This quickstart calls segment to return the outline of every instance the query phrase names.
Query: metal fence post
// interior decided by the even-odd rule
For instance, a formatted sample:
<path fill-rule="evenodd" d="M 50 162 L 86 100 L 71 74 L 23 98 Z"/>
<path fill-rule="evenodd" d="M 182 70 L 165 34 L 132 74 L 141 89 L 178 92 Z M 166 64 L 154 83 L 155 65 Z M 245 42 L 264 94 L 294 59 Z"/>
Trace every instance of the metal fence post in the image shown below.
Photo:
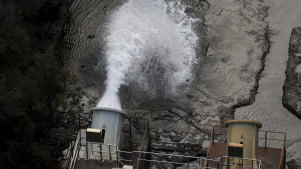
<path fill-rule="evenodd" d="M 103 160 L 102 153 L 102 143 L 99 143 L 100 147 L 100 160 L 102 161 Z"/>
<path fill-rule="evenodd" d="M 227 169 L 229 169 L 229 156 L 227 156 Z"/>
<path fill-rule="evenodd" d="M 132 165 L 134 165 L 134 152 L 132 152 L 131 155 Z"/>
<path fill-rule="evenodd" d="M 218 169 L 220 168 L 220 158 L 217 158 L 216 167 Z"/>
<path fill-rule="evenodd" d="M 86 142 L 86 160 L 89 160 L 88 149 L 88 142 Z"/>
<path fill-rule="evenodd" d="M 111 158 L 111 145 L 107 145 L 109 146 L 109 161 L 111 164 L 112 159 Z"/>
<path fill-rule="evenodd" d="M 119 165 L 118 160 L 119 162 L 118 153 L 119 151 L 117 146 L 115 147 L 116 149 L 116 168 L 119 168 Z"/>
<path fill-rule="evenodd" d="M 212 143 L 214 143 L 214 126 L 212 129 Z"/>
<path fill-rule="evenodd" d="M 129 139 L 130 143 L 130 150 L 132 150 L 132 136 L 131 129 L 132 131 L 131 127 L 132 129 L 131 124 L 132 126 L 131 122 L 131 118 L 129 118 L 129 126 L 130 130 L 129 128 L 130 132 L 130 141 Z"/>
<path fill-rule="evenodd" d="M 189 169 L 189 157 L 188 160 L 187 165 L 188 169 Z"/>

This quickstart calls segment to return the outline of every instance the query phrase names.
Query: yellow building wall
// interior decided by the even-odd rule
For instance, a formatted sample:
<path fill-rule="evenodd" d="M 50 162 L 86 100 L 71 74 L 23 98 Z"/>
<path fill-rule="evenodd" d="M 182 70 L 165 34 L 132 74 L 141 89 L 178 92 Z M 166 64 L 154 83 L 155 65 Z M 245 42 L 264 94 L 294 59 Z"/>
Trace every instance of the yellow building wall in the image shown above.
<path fill-rule="evenodd" d="M 230 123 L 229 122 L 228 127 L 227 146 L 230 143 L 240 144 L 242 141 L 243 145 L 243 158 L 257 159 L 258 155 L 258 127 L 262 127 L 252 123 Z M 248 160 L 243 160 L 243 164 L 244 166 L 252 166 L 252 161 Z M 233 162 L 237 163 L 241 163 L 242 161 L 236 160 Z M 253 162 L 253 167 L 257 167 L 256 165 L 256 161 Z M 236 168 L 236 166 L 234 167 L 229 167 L 229 169 Z M 227 149 L 227 155 L 228 153 L 228 147 Z M 247 169 L 248 168 L 244 167 L 244 169 L 246 168 Z"/>

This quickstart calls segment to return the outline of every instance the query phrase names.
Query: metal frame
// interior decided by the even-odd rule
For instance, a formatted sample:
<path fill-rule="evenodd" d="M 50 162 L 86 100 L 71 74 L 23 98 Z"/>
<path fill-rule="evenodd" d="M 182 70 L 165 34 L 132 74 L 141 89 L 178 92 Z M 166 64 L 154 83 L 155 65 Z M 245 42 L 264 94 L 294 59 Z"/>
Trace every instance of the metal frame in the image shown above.
<path fill-rule="evenodd" d="M 82 145 L 86 145 L 85 146 L 87 150 L 88 146 L 88 144 L 97 144 L 104 145 L 104 144 L 89 142 L 82 142 L 81 139 L 81 132 L 79 123 L 77 123 L 76 127 L 77 131 L 74 138 L 75 139 L 70 142 L 70 145 L 67 151 L 66 160 L 63 165 L 63 169 L 74 169 L 76 161 L 78 157 L 78 155 L 81 149 L 80 149 Z M 143 147 L 145 146 L 143 145 L 147 142 L 146 137 L 149 137 L 149 120 L 135 117 L 126 117 L 127 120 L 128 118 L 129 124 L 129 132 L 130 136 L 129 141 L 129 146 L 131 150 L 133 148 L 132 146 L 137 144 L 138 143 L 133 143 L 132 138 L 132 128 L 136 128 L 139 132 L 141 129 L 144 135 L 142 144 L 138 144 Z M 91 152 L 99 152 L 102 157 L 103 153 L 107 153 L 104 151 L 96 151 L 92 150 Z M 121 151 L 120 152 L 119 147 L 112 145 L 106 145 L 109 146 L 114 146 L 116 150 L 117 147 L 120 153 L 124 152 L 126 151 Z M 111 155 L 115 153 L 113 152 L 109 152 L 110 161 L 112 160 Z M 89 159 L 88 154 L 86 149 L 86 154 L 86 159 Z M 122 126 L 126 126 L 123 123 Z M 125 142 L 126 145 L 128 142 Z"/>
<path fill-rule="evenodd" d="M 235 167 L 243 166 L 245 168 L 257 169 L 261 169 L 262 164 L 261 160 L 248 158 L 237 157 L 231 156 L 223 156 L 223 159 L 227 159 L 224 161 L 227 161 L 223 163 L 223 166 L 228 166 L 229 169 L 229 166 L 237 166 Z M 229 163 L 230 159 L 238 159 L 243 161 L 246 160 L 251 161 L 251 166 L 242 165 L 239 163 Z M 257 164 L 257 167 L 253 166 L 253 164 L 254 160 Z"/>
<path fill-rule="evenodd" d="M 239 166 L 239 164 L 231 163 L 224 163 L 229 162 L 229 159 L 233 158 L 238 158 L 240 157 L 236 157 L 224 156 L 220 158 L 212 159 L 208 159 L 204 157 L 199 157 L 183 155 L 175 154 L 169 154 L 158 152 L 151 152 L 143 151 L 145 140 L 149 135 L 149 123 L 147 119 L 146 124 L 142 126 L 140 122 L 139 125 L 137 119 L 132 120 L 132 119 L 128 117 L 130 130 L 130 134 L 131 136 L 132 124 L 137 123 L 139 128 L 144 128 L 143 142 L 141 146 L 139 151 L 124 151 L 120 150 L 117 146 L 110 144 L 105 144 L 93 142 L 81 142 L 81 132 L 79 131 L 76 137 L 76 140 L 71 142 L 71 144 L 67 153 L 67 165 L 63 168 L 74 169 L 78 156 L 81 149 L 81 145 L 86 145 L 86 150 L 81 150 L 88 152 L 88 145 L 89 144 L 99 144 L 101 148 L 103 145 L 108 147 L 108 151 L 96 150 L 91 151 L 100 153 L 100 158 L 101 160 L 103 155 L 109 155 L 109 163 L 116 163 L 116 168 L 118 168 L 120 163 L 128 162 L 132 163 L 132 165 L 136 164 L 136 169 L 140 168 L 140 161 L 146 162 L 163 163 L 167 164 L 186 165 L 188 169 L 192 166 L 203 166 L 200 168 L 207 169 L 221 169 L 225 166 Z M 263 131 L 259 131 L 265 133 L 265 138 L 257 138 L 265 140 L 265 148 L 269 140 L 274 141 L 282 141 L 282 148 L 281 161 L 278 169 L 280 169 L 283 164 L 282 162 L 285 157 L 285 144 L 286 134 L 283 132 Z M 213 127 L 211 133 L 210 143 L 209 148 L 207 153 L 207 157 L 211 156 L 210 155 L 210 149 L 212 145 L 215 141 L 215 134 L 219 136 L 222 134 L 226 134 L 226 128 L 217 127 Z M 161 160 L 153 160 L 149 158 L 145 158 L 145 155 L 154 155 L 164 157 L 177 157 L 184 158 L 188 162 L 181 162 Z M 261 160 L 245 158 L 241 158 L 239 159 L 246 160 L 251 160 L 253 165 L 253 161 L 256 161 L 257 166 L 244 166 L 244 167 L 254 169 L 261 169 L 262 164 Z M 268 133 L 284 134 L 284 138 L 283 140 L 268 138 Z M 216 164 L 216 168 L 208 167 L 207 165 L 209 160 Z M 127 159 L 120 156 L 124 153 L 125 154 L 131 154 L 130 158 Z M 215 128 L 219 128 L 222 129 L 221 132 L 215 132 Z M 197 161 L 197 164 L 191 164 L 191 161 Z M 89 160 L 88 153 L 86 153 L 86 159 Z M 116 155 L 116 158 L 112 159 L 112 155 Z M 132 144 L 132 141 L 130 137 L 130 144 Z M 223 163 L 223 159 L 228 159 Z M 138 155 L 138 158 L 134 157 Z"/>
<path fill-rule="evenodd" d="M 119 164 L 123 162 L 128 162 L 132 163 L 132 165 L 136 164 L 136 168 L 139 168 L 140 161 L 151 162 L 170 164 L 184 165 L 188 165 L 187 166 L 188 169 L 192 166 L 201 166 L 201 168 L 208 169 L 220 169 L 220 158 L 214 159 L 208 159 L 204 157 L 199 157 L 183 155 L 175 154 L 169 154 L 158 152 L 136 151 L 124 151 L 120 150 L 117 146 L 110 144 L 105 144 L 94 142 L 78 142 L 79 144 L 77 145 L 97 144 L 102 147 L 107 146 L 107 151 L 103 151 L 99 150 L 99 151 L 94 150 L 91 152 L 96 152 L 101 154 L 100 158 L 101 160 L 103 155 L 109 155 L 109 159 L 108 163 L 116 163 L 116 168 L 119 168 Z M 183 158 L 188 162 L 180 162 L 161 160 L 153 160 L 145 158 L 145 155 L 153 155 L 165 157 L 174 157 Z M 72 162 L 70 166 L 69 165 L 69 169 L 73 169 L 75 167 L 75 163 L 77 159 L 79 151 L 81 146 L 77 146 L 72 157 Z M 207 161 L 212 161 L 216 163 L 217 167 L 216 168 L 208 167 L 207 167 L 203 164 Z M 121 157 L 121 153 L 131 154 L 132 159 L 126 159 Z M 192 161 L 196 161 L 199 163 L 195 164 L 191 164 L 190 162 Z M 87 154 L 86 152 L 86 159 L 89 160 L 88 152 Z M 116 159 L 113 160 L 113 159 L 112 155 L 116 155 Z M 134 159 L 133 158 L 134 156 L 138 156 L 138 158 Z M 112 147 L 115 151 L 111 151 Z M 89 150 L 88 149 L 84 150 L 87 152 Z"/>
<path fill-rule="evenodd" d="M 264 148 L 265 148 L 269 147 L 268 142 L 270 141 L 277 142 L 281 142 L 279 145 L 282 150 L 281 153 L 280 163 L 279 164 L 278 169 L 282 169 L 284 165 L 285 161 L 285 157 L 286 151 L 285 152 L 286 136 L 286 132 L 272 131 L 263 130 L 259 130 L 259 134 L 257 135 L 260 135 L 260 133 L 264 133 L 264 137 L 259 137 L 258 140 L 264 140 Z M 213 126 L 211 133 L 210 141 L 209 146 L 207 153 L 207 157 L 211 156 L 210 155 L 210 151 L 213 143 L 214 144 L 215 142 L 215 136 L 219 136 L 223 134 L 226 136 L 227 136 L 227 128 L 223 127 L 215 126 Z M 278 139 L 272 138 L 269 137 L 269 134 L 273 134 L 274 135 L 283 137 L 282 139 Z M 216 130 L 222 131 L 216 134 Z M 277 147 L 272 147 L 270 144 L 270 148 L 275 148 Z M 225 141 L 221 143 L 225 143 Z M 260 164 L 262 164 L 261 162 L 260 160 Z M 226 157 L 228 156 L 223 156 Z M 207 166 L 207 163 L 206 164 Z"/>

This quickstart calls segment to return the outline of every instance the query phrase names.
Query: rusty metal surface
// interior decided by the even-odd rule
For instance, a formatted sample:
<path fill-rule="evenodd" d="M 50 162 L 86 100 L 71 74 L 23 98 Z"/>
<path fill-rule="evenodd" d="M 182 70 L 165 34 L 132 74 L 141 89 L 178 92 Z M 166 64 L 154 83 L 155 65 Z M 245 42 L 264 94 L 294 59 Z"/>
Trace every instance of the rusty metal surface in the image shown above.
<path fill-rule="evenodd" d="M 262 161 L 262 168 L 265 169 L 284 169 L 286 157 L 285 159 L 286 150 L 285 152 L 286 137 L 286 133 L 285 132 L 273 131 L 265 131 L 259 130 L 259 133 L 264 134 L 257 140 L 264 144 L 260 144 L 258 150 L 258 159 Z M 221 157 L 226 156 L 226 143 L 227 137 L 225 137 L 225 133 L 227 133 L 227 128 L 217 126 L 212 128 L 211 136 L 210 145 L 208 149 L 207 158 L 217 158 Z M 208 163 L 210 167 L 215 167 L 216 164 L 213 164 L 209 162 Z"/>
<path fill-rule="evenodd" d="M 258 152 L 258 160 L 259 158 L 262 162 L 262 168 L 265 169 L 278 169 L 281 159 L 282 149 L 278 148 L 269 148 L 259 147 Z M 206 157 L 212 159 L 221 157 L 226 156 L 226 144 L 224 143 L 213 143 L 210 149 L 209 157 Z M 216 167 L 216 163 L 210 162 L 208 162 L 208 166 L 211 167 Z M 223 163 L 223 161 L 220 162 Z"/>
<path fill-rule="evenodd" d="M 209 156 L 207 156 L 207 159 L 213 159 L 221 157 L 226 156 L 226 144 L 224 143 L 213 143 L 210 148 Z M 208 161 L 208 167 L 216 167 L 216 163 L 212 162 L 213 161 Z M 220 162 L 223 163 L 223 161 Z"/>
<path fill-rule="evenodd" d="M 258 158 L 262 160 L 262 168 L 265 169 L 278 169 L 280 162 L 281 157 L 282 149 L 276 148 L 269 148 L 259 147 L 258 152 Z"/>

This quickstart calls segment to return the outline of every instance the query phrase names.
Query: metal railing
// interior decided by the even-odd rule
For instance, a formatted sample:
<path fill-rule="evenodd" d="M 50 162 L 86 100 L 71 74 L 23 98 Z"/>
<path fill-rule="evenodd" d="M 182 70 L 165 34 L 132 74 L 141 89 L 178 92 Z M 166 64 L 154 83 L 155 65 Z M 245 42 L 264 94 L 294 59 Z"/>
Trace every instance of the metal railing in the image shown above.
<path fill-rule="evenodd" d="M 282 148 L 285 146 L 286 134 L 285 132 L 271 131 L 259 130 L 259 136 L 258 140 L 259 146 L 261 146 L 265 148 L 269 147 L 274 148 Z M 216 126 L 212 127 L 211 136 L 210 142 L 213 143 L 217 141 L 217 142 L 222 143 L 226 143 L 227 141 L 227 128 Z M 264 141 L 262 145 L 261 139 L 262 140 Z M 274 144 L 271 143 L 273 142 Z M 267 144 L 270 143 L 269 145 Z M 280 141 L 280 145 L 279 143 Z M 262 136 L 263 135 L 265 136 Z"/>
<path fill-rule="evenodd" d="M 130 135 L 129 140 L 124 140 L 123 144 L 127 146 L 127 143 L 130 150 L 135 146 L 140 146 L 144 147 L 144 145 L 147 141 L 146 137 L 149 137 L 149 121 L 148 119 L 144 119 L 133 117 L 127 117 L 126 120 L 128 120 L 128 124 L 124 124 L 122 125 L 125 131 L 128 125 L 128 130 L 123 133 L 127 133 Z M 69 147 L 66 154 L 66 159 L 63 164 L 63 169 L 74 169 L 76 161 L 79 155 L 79 151 L 84 151 L 80 148 L 84 146 L 83 145 L 87 148 L 88 148 L 87 144 L 95 144 L 97 143 L 87 142 L 83 142 L 82 140 L 81 131 L 79 128 L 79 123 L 76 128 L 77 130 L 77 134 L 75 134 L 75 136 L 73 140 L 71 140 Z M 143 134 L 143 142 L 141 143 L 134 143 L 132 139 L 132 135 L 133 131 L 131 130 L 135 130 L 135 132 L 139 132 Z M 99 150 L 98 153 L 105 153 L 107 152 Z M 113 153 L 115 152 L 111 152 L 109 156 L 110 158 Z M 108 145 L 106 146 L 111 146 L 117 148 L 117 147 L 112 145 Z M 97 144 L 104 146 L 104 144 L 98 143 Z M 94 153 L 98 152 L 93 150 L 92 152 Z M 111 151 L 111 148 L 107 149 Z"/>
<path fill-rule="evenodd" d="M 76 141 L 73 151 L 69 165 L 69 169 L 73 169 L 75 167 L 76 161 L 77 160 L 80 148 L 80 142 Z"/>
<path fill-rule="evenodd" d="M 264 145 L 261 146 L 265 148 L 277 148 L 281 149 L 281 153 L 280 160 L 278 168 L 279 169 L 285 168 L 284 163 L 285 165 L 285 158 L 286 152 L 285 148 L 286 140 L 286 134 L 285 132 L 271 131 L 259 130 L 259 137 L 258 139 L 260 144 L 261 139 L 262 140 L 264 141 Z M 264 134 L 264 137 L 260 136 L 260 135 Z"/>
<path fill-rule="evenodd" d="M 100 146 L 98 147 L 102 147 L 106 146 L 107 147 L 107 151 L 99 150 L 92 150 L 91 152 L 100 154 L 100 160 L 104 159 L 104 157 L 109 157 L 107 162 L 110 163 L 116 163 L 116 168 L 118 168 L 120 163 L 122 164 L 125 162 L 129 163 L 132 165 L 136 165 L 136 168 L 140 168 L 140 161 L 149 162 L 180 165 L 186 165 L 188 169 L 193 166 L 200 166 L 200 168 L 205 169 L 219 169 L 220 163 L 220 158 L 214 159 L 208 159 L 204 157 L 200 157 L 184 155 L 174 154 L 168 154 L 160 152 L 135 151 L 126 151 L 118 150 L 120 149 L 116 146 L 108 144 L 109 145 L 98 143 L 91 142 L 87 142 L 82 144 L 96 144 Z M 204 163 L 207 161 L 211 161 L 215 163 L 217 167 L 215 168 L 209 167 L 205 167 Z M 169 161 L 165 160 L 161 160 L 149 158 L 146 158 L 146 156 L 155 156 L 164 157 L 164 159 L 168 158 L 170 159 Z M 130 155 L 130 158 L 126 158 L 122 157 L 122 154 L 125 154 Z M 181 159 L 181 162 L 173 160 L 171 159 L 173 158 L 177 160 Z M 86 153 L 87 156 L 86 159 L 89 159 L 89 153 Z M 195 163 L 190 163 L 194 161 Z M 141 167 L 144 168 L 144 165 Z M 84 151 L 88 151 L 87 149 Z"/>
<path fill-rule="evenodd" d="M 132 150 L 133 148 L 134 147 L 138 145 L 138 147 L 141 143 L 134 142 L 132 138 L 133 133 L 138 133 L 144 135 L 145 131 L 146 133 L 146 135 L 149 136 L 149 120 L 147 119 L 143 119 L 135 117 L 128 117 L 124 120 L 127 120 L 127 122 L 122 124 L 122 134 L 129 134 L 129 140 L 125 140 L 121 143 L 124 145 L 128 145 L 129 149 Z"/>
<path fill-rule="evenodd" d="M 217 126 L 213 126 L 211 133 L 211 140 L 209 140 L 213 143 L 217 141 L 218 142 L 222 143 L 226 143 L 227 141 L 227 128 Z"/>
<path fill-rule="evenodd" d="M 74 132 L 74 139 L 72 140 L 71 141 L 67 150 L 66 156 L 66 160 L 67 159 L 63 165 L 63 168 L 68 168 L 68 166 L 70 166 L 74 165 L 73 162 L 74 159 L 73 154 L 76 154 L 75 150 L 76 151 L 77 151 L 78 141 L 80 137 L 80 130 L 79 132 L 80 127 L 80 123 L 76 123 L 75 125 Z M 78 117 L 78 121 L 80 121 L 80 117 Z"/>
<path fill-rule="evenodd" d="M 259 147 L 270 148 L 277 148 L 281 149 L 281 153 L 280 162 L 278 168 L 281 169 L 283 168 L 285 161 L 285 157 L 286 151 L 285 152 L 286 137 L 286 133 L 284 132 L 273 131 L 259 130 L 258 145 Z M 216 142 L 222 143 L 226 143 L 227 141 L 227 128 L 216 126 L 215 126 L 212 128 L 210 141 L 209 145 L 209 148 L 207 152 L 207 157 L 210 157 L 210 152 L 212 144 L 213 144 Z"/>
<path fill-rule="evenodd" d="M 237 167 L 242 166 L 242 163 L 237 163 L 234 159 L 239 159 L 239 161 L 252 161 L 250 166 L 243 165 L 244 168 L 257 169 L 261 169 L 261 161 L 256 159 L 243 158 L 235 157 L 225 156 L 221 158 L 212 159 L 208 159 L 204 157 L 200 157 L 185 155 L 175 154 L 171 154 L 159 152 L 135 151 L 124 151 L 120 150 L 117 146 L 109 144 L 105 144 L 93 142 L 79 142 L 77 149 L 79 149 L 74 151 L 74 157 L 70 166 L 69 169 L 73 169 L 75 164 L 75 160 L 77 159 L 79 150 L 81 146 L 79 145 L 85 145 L 86 149 L 82 151 L 86 151 L 86 159 L 88 160 L 90 159 L 89 155 L 88 144 L 97 145 L 101 148 L 98 150 L 90 150 L 90 152 L 99 154 L 99 160 L 102 161 L 106 158 L 108 159 L 107 163 L 115 163 L 118 169 L 121 163 L 122 165 L 126 163 L 134 166 L 134 165 L 138 168 L 144 168 L 144 165 L 140 166 L 140 161 L 158 163 L 162 164 L 182 165 L 187 167 L 187 169 L 197 166 L 202 169 L 221 169 L 225 166 L 235 166 Z M 207 161 L 213 162 L 217 166 L 213 167 L 206 166 Z M 155 159 L 150 157 L 154 157 L 152 156 L 159 157 L 164 157 L 160 159 Z M 127 154 L 128 158 L 124 158 L 123 154 Z M 148 154 L 149 158 L 145 158 Z M 102 150 L 106 148 L 106 151 Z M 171 160 L 164 160 L 169 159 Z"/>
<path fill-rule="evenodd" d="M 149 159 L 143 158 L 139 158 L 136 160 L 143 161 L 168 164 L 183 165 L 187 166 L 187 169 L 194 166 L 198 166 L 203 169 L 218 169 L 219 167 L 220 162 L 220 158 L 214 159 L 208 159 L 204 157 L 200 157 L 184 155 L 174 154 L 169 154 L 157 152 L 144 152 L 136 151 L 144 155 L 160 156 L 162 157 L 169 158 L 181 159 L 179 163 L 179 161 L 175 161 L 169 160 L 171 161 L 163 160 Z M 207 167 L 205 167 L 204 163 L 207 161 L 211 161 L 216 163 L 217 164 L 217 168 Z M 194 162 L 196 163 L 191 163 Z"/>
<path fill-rule="evenodd" d="M 99 154 L 99 161 L 105 162 L 105 158 L 107 163 L 115 163 L 117 168 L 119 168 L 119 165 L 127 163 L 134 166 L 134 165 L 138 168 L 144 168 L 144 165 L 140 166 L 140 161 L 149 162 L 169 164 L 179 165 L 183 165 L 187 166 L 187 169 L 194 166 L 198 166 L 202 169 L 220 169 L 221 163 L 220 158 L 214 159 L 208 159 L 204 157 L 200 157 L 184 155 L 174 154 L 169 154 L 158 152 L 136 151 L 124 151 L 120 150 L 117 146 L 109 144 L 105 144 L 94 142 L 79 142 L 77 148 L 75 149 L 71 164 L 68 169 L 73 169 L 78 156 L 80 150 L 86 152 L 86 160 L 89 160 L 92 153 L 94 157 Z M 216 163 L 216 168 L 211 167 L 207 167 L 203 164 L 207 161 L 211 161 Z M 162 157 L 171 159 L 169 161 L 165 160 L 161 160 L 149 158 L 145 156 L 151 157 L 150 156 Z M 101 148 L 98 150 L 88 150 L 89 145 L 96 145 Z M 87 149 L 80 149 L 84 144 Z M 130 155 L 126 158 L 122 154 Z M 171 160 L 174 158 L 176 160 Z M 180 159 L 180 161 L 175 161 Z M 103 150 L 106 149 L 106 151 Z"/>
<path fill-rule="evenodd" d="M 262 160 L 248 158 L 244 158 L 231 156 L 223 156 L 222 161 L 226 161 L 223 164 L 224 167 L 225 165 L 227 169 L 228 169 L 232 166 L 233 166 L 237 168 L 241 167 L 245 168 L 256 169 L 261 169 L 262 164 L 261 161 Z M 250 165 L 246 164 L 246 161 L 250 163 Z"/>
<path fill-rule="evenodd" d="M 286 138 L 286 134 L 285 132 L 269 131 L 260 130 L 259 133 L 259 135 L 265 134 L 263 135 L 265 136 L 259 136 L 258 141 L 259 140 L 264 140 L 264 146 L 261 147 L 268 148 L 277 148 L 281 149 L 281 153 L 280 162 L 278 168 L 280 169 L 284 168 L 286 149 L 285 151 Z M 270 143 L 269 145 L 267 144 Z"/>
<path fill-rule="evenodd" d="M 264 145 L 261 145 L 262 147 L 267 148 L 269 145 L 272 148 L 282 148 L 285 143 L 286 137 L 286 133 L 284 132 L 271 131 L 259 130 L 259 136 L 258 140 L 260 141 L 262 140 L 264 141 Z M 268 145 L 269 141 L 271 144 L 271 142 L 275 144 L 272 144 Z M 263 137 L 260 135 L 264 135 Z"/>

